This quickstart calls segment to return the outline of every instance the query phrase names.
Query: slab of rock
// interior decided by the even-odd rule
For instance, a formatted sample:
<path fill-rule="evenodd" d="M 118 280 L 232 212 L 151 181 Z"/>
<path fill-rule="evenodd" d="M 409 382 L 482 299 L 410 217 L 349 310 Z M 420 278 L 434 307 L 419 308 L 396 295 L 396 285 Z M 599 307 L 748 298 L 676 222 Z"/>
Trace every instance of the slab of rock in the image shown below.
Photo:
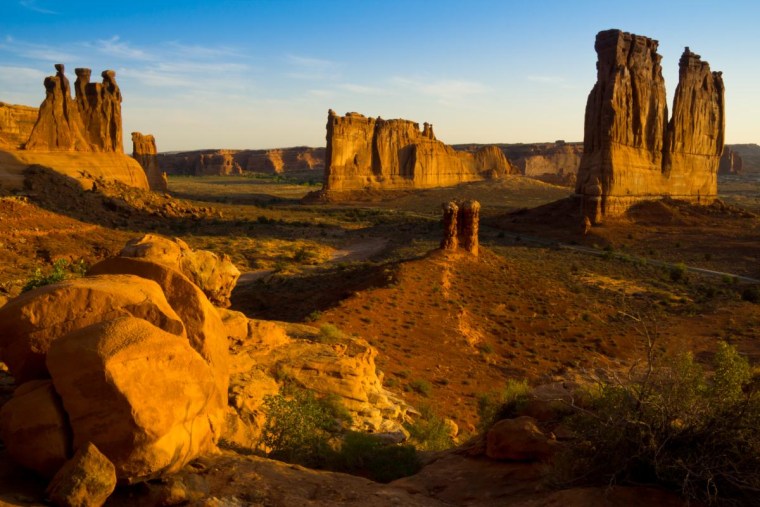
<path fill-rule="evenodd" d="M 522 416 L 517 418 L 500 420 L 489 430 L 486 436 L 486 455 L 492 459 L 518 461 L 541 461 L 550 458 L 556 450 L 557 442 L 545 435 L 538 427 L 534 418 L 527 416 Z"/>
<path fill-rule="evenodd" d="M 117 481 L 114 465 L 90 442 L 86 442 L 74 455 L 55 475 L 47 489 L 48 498 L 54 505 L 64 507 L 100 507 L 114 491 Z"/>
<path fill-rule="evenodd" d="M 174 472 L 199 455 L 215 451 L 213 422 L 208 412 L 216 393 L 216 385 L 211 368 L 183 337 L 168 333 L 142 319 L 131 317 L 122 317 L 79 329 L 53 342 L 47 356 L 46 363 L 56 390 L 60 395 L 73 433 L 73 446 L 78 449 L 90 441 L 114 464 L 119 481 L 131 483 Z"/>
<path fill-rule="evenodd" d="M 54 389 L 51 380 L 34 380 L 22 384 L 16 389 L 12 398 L 0 410 L 0 435 L 10 455 L 17 463 L 46 477 L 52 477 L 65 463 L 71 452 L 70 431 L 60 398 Z"/>
<path fill-rule="evenodd" d="M 400 119 L 388 120 L 369 118 L 357 113 L 348 113 L 344 116 L 338 116 L 331 109 L 328 114 L 327 131 L 327 144 L 325 156 L 325 173 L 323 193 L 373 189 L 405 189 L 450 186 L 465 182 L 501 177 L 514 171 L 502 151 L 495 147 L 485 147 L 474 153 L 457 151 L 435 139 L 431 124 L 421 131 L 418 123 Z"/>
<path fill-rule="evenodd" d="M 132 275 L 108 275 L 73 279 L 42 287 L 23 293 L 0 308 L 0 360 L 6 363 L 11 373 L 19 383 L 49 376 L 45 364 L 45 355 L 54 341 L 70 332 L 92 324 L 122 316 L 133 316 L 147 321 L 169 333 L 186 339 L 185 328 L 180 318 L 168 302 L 160 286 L 154 281 Z"/>
<path fill-rule="evenodd" d="M 619 215 L 640 200 L 669 196 L 709 205 L 717 196 L 716 172 L 724 141 L 724 88 L 720 73 L 710 72 L 709 66 L 686 48 L 680 63 L 679 84 L 675 95 L 672 118 L 668 121 L 664 79 L 662 75 L 657 41 L 618 30 L 608 30 L 597 33 L 595 48 L 598 55 L 597 68 L 597 81 L 588 98 L 585 119 L 583 155 L 577 178 L 576 192 L 583 197 L 585 215 L 595 224 L 605 216 Z"/>
<path fill-rule="evenodd" d="M 157 151 L 155 139 L 153 135 L 144 135 L 139 132 L 132 132 L 131 136 L 133 145 L 132 157 L 140 164 L 145 172 L 151 190 L 156 191 L 164 192 L 168 190 L 168 181 L 165 174 L 159 167 L 157 159 Z"/>

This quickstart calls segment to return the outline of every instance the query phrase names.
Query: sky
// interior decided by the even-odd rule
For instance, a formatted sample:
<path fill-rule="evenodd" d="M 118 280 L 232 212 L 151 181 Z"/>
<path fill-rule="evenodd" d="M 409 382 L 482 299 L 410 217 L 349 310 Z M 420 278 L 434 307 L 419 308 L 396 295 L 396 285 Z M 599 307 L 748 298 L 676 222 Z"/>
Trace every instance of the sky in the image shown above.
<path fill-rule="evenodd" d="M 64 63 L 73 84 L 75 67 L 91 67 L 94 78 L 104 69 L 114 69 L 123 97 L 122 110 L 126 149 L 130 152 L 132 131 L 155 134 L 159 152 L 211 148 L 252 149 L 298 146 L 324 146 L 328 108 L 342 115 L 352 110 L 372 117 L 401 118 L 434 124 L 437 138 L 449 144 L 582 141 L 585 101 L 596 79 L 594 41 L 597 31 L 614 28 L 658 39 L 670 109 L 678 73 L 678 59 L 686 45 L 723 74 L 726 90 L 727 143 L 760 142 L 757 123 L 760 116 L 760 0 L 646 0 L 621 2 L 610 0 L 239 0 L 212 1 L 138 0 L 122 1 L 0 0 L 0 102 L 38 106 L 44 98 L 43 77 L 54 74 L 54 63 Z"/>

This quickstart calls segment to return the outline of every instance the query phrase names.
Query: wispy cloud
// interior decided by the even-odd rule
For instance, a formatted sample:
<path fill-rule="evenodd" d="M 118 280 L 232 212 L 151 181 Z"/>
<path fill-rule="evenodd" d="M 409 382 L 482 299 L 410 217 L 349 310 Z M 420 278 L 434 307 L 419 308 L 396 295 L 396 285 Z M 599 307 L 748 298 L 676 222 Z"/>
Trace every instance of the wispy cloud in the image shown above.
<path fill-rule="evenodd" d="M 435 79 L 431 80 L 427 79 L 400 77 L 398 76 L 391 79 L 391 83 L 400 87 L 416 91 L 420 93 L 445 102 L 450 102 L 470 95 L 481 94 L 490 91 L 488 87 L 478 82 L 453 79 Z"/>
<path fill-rule="evenodd" d="M 101 40 L 97 40 L 93 45 L 96 50 L 106 55 L 119 58 L 123 58 L 133 60 L 151 60 L 155 58 L 144 50 L 134 47 L 126 42 L 122 42 L 119 36 L 115 35 L 109 39 Z"/>
<path fill-rule="evenodd" d="M 560 76 L 548 75 L 530 75 L 525 78 L 529 81 L 538 83 L 551 84 L 562 84 L 566 81 L 564 77 Z"/>
<path fill-rule="evenodd" d="M 26 59 L 50 62 L 63 62 L 75 60 L 77 56 L 72 53 L 59 50 L 59 48 L 47 45 L 31 43 L 17 40 L 10 36 L 6 36 L 4 42 L 0 43 L 0 51 L 6 51 L 12 54 Z"/>
<path fill-rule="evenodd" d="M 307 57 L 290 54 L 286 55 L 286 61 L 290 64 L 299 67 L 313 69 L 326 69 L 336 66 L 336 62 L 330 61 L 330 60 Z"/>
<path fill-rule="evenodd" d="M 29 10 L 39 13 L 51 15 L 55 15 L 59 14 L 58 12 L 39 6 L 37 0 L 20 0 L 18 4 Z"/>
<path fill-rule="evenodd" d="M 344 83 L 337 86 L 339 89 L 353 93 L 357 94 L 370 95 L 378 95 L 386 93 L 387 91 L 381 88 L 362 85 L 350 83 Z"/>

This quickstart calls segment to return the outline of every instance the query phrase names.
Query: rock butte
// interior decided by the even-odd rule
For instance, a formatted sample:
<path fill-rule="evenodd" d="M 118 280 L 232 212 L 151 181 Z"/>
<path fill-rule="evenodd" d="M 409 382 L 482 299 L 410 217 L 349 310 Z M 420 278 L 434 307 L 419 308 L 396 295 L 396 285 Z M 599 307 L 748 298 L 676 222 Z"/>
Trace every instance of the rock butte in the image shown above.
<path fill-rule="evenodd" d="M 91 69 L 76 68 L 77 79 L 74 85 L 75 98 L 71 97 L 71 86 L 64 72 L 64 64 L 56 64 L 56 75 L 45 78 L 46 96 L 38 110 L 24 106 L 0 105 L 0 186 L 15 189 L 22 187 L 26 168 L 33 165 L 40 165 L 75 179 L 88 189 L 93 179 L 115 180 L 134 187 L 148 189 L 149 185 L 145 173 L 137 162 L 123 152 L 121 117 L 121 93 L 115 79 L 115 72 L 108 70 L 102 73 L 102 83 L 90 83 Z M 32 111 L 36 112 L 36 119 L 30 129 Z"/>
<path fill-rule="evenodd" d="M 409 189 L 451 186 L 461 183 L 499 177 L 516 172 L 499 148 L 492 146 L 486 146 L 473 153 L 457 151 L 436 139 L 431 125 L 426 122 L 421 132 L 418 123 L 400 119 L 388 120 L 369 118 L 357 113 L 350 113 L 340 117 L 331 109 L 328 114 L 323 194 L 345 191 L 380 189 Z"/>
<path fill-rule="evenodd" d="M 144 135 L 138 131 L 131 134 L 133 146 L 133 157 L 142 167 L 146 174 L 151 190 L 164 191 L 168 190 L 168 182 L 165 173 L 160 170 L 157 159 L 157 151 L 155 139 L 153 135 Z"/>
<path fill-rule="evenodd" d="M 608 30 L 597 33 L 595 48 L 598 55 L 596 83 L 589 95 L 586 108 L 583 155 L 577 178 L 576 192 L 581 195 L 585 214 L 593 223 L 598 223 L 606 216 L 620 215 L 638 201 L 668 196 L 701 204 L 712 203 L 717 196 L 717 168 L 724 145 L 724 89 L 721 73 L 711 72 L 708 64 L 686 47 L 679 63 L 679 83 L 675 93 L 672 117 L 668 120 L 664 80 L 662 76 L 657 41 L 618 30 Z"/>

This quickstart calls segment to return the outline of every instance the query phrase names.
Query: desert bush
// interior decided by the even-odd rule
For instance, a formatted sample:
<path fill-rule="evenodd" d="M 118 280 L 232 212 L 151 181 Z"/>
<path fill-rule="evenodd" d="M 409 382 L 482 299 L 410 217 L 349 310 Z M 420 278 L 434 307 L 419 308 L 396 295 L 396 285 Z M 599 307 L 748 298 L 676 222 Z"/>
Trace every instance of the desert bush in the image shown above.
<path fill-rule="evenodd" d="M 79 261 L 71 263 L 65 259 L 58 259 L 53 264 L 52 270 L 44 275 L 41 268 L 36 268 L 23 287 L 22 292 L 62 281 L 68 279 L 84 276 L 88 268 L 86 263 L 81 258 Z"/>
<path fill-rule="evenodd" d="M 672 265 L 669 269 L 669 276 L 671 281 L 676 282 L 681 281 L 685 278 L 687 269 L 684 263 L 679 263 Z"/>
<path fill-rule="evenodd" d="M 431 394 L 432 390 L 432 385 L 429 381 L 422 379 L 415 379 L 408 384 L 408 389 L 419 394 L 422 396 L 427 397 Z"/>
<path fill-rule="evenodd" d="M 751 285 L 753 286 L 746 287 L 742 292 L 741 296 L 742 300 L 747 301 L 753 303 L 760 303 L 760 287 L 756 285 Z"/>
<path fill-rule="evenodd" d="M 530 388 L 526 380 L 519 380 L 509 379 L 504 388 L 500 391 L 493 391 L 486 393 L 480 395 L 477 400 L 477 408 L 479 419 L 478 428 L 480 432 L 485 432 L 499 420 L 508 417 L 517 415 L 518 410 L 528 399 L 530 392 Z"/>
<path fill-rule="evenodd" d="M 453 442 L 448 428 L 443 418 L 438 416 L 429 405 L 422 405 L 419 407 L 420 415 L 414 422 L 405 424 L 405 426 L 410 435 L 410 441 L 417 449 L 434 451 L 447 449 L 453 446 Z"/>
<path fill-rule="evenodd" d="M 335 343 L 339 341 L 343 336 L 342 331 L 336 326 L 332 324 L 322 324 L 319 329 L 319 333 L 316 338 L 317 341 L 321 343 Z"/>
<path fill-rule="evenodd" d="M 329 444 L 331 433 L 335 428 L 335 421 L 326 405 L 317 400 L 313 392 L 301 389 L 291 389 L 283 394 L 265 396 L 264 409 L 267 418 L 261 435 L 260 446 L 267 450 L 267 456 L 271 458 L 312 467 L 323 467 L 330 454 L 331 449 Z"/>
<path fill-rule="evenodd" d="M 566 482 L 657 484 L 682 493 L 687 498 L 713 504 L 755 505 L 760 485 L 760 401 L 748 362 L 730 345 L 721 342 L 713 360 L 713 374 L 707 374 L 689 353 L 657 363 L 650 357 L 644 369 L 625 381 L 601 382 L 590 391 L 588 405 L 565 421 L 579 437 L 557 460 L 556 476 Z"/>
<path fill-rule="evenodd" d="M 389 444 L 375 435 L 350 431 L 345 434 L 339 448 L 330 460 L 329 467 L 332 470 L 363 476 L 378 482 L 386 483 L 402 477 L 412 475 L 421 469 L 421 464 L 415 448 L 410 445 Z"/>

